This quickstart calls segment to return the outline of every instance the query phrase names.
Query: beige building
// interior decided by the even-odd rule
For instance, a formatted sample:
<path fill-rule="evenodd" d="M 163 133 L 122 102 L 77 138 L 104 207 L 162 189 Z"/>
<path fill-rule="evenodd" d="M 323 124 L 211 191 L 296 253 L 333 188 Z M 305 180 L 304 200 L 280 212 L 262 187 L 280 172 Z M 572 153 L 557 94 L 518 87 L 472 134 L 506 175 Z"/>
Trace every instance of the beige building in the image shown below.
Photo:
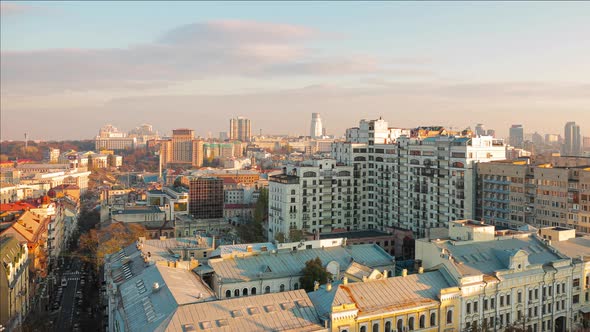
<path fill-rule="evenodd" d="M 26 243 L 20 243 L 16 238 L 9 236 L 1 236 L 0 242 L 0 325 L 11 331 L 21 326 L 29 310 L 29 266 L 28 249 Z"/>
<path fill-rule="evenodd" d="M 568 227 L 584 233 L 590 232 L 590 161 L 585 158 L 580 158 L 576 161 L 558 159 L 552 164 L 546 164 L 534 166 L 523 162 L 495 162 L 478 164 L 478 201 L 477 218 L 493 224 L 506 227 L 517 228 L 527 224 L 537 227 Z"/>
<path fill-rule="evenodd" d="M 203 162 L 203 141 L 194 137 L 194 130 L 190 129 L 175 129 L 173 132 L 172 138 L 163 140 L 155 141 L 154 144 L 159 145 L 159 150 L 162 166 L 163 167 L 167 167 L 170 165 L 182 165 L 196 167 L 202 166 Z"/>
<path fill-rule="evenodd" d="M 580 286 L 579 274 L 576 273 L 577 266 L 571 258 L 559 252 L 534 233 L 507 231 L 495 231 L 493 226 L 470 220 L 461 220 L 450 223 L 448 238 L 416 240 L 416 259 L 420 259 L 425 269 L 445 269 L 461 292 L 461 304 L 459 309 L 460 329 L 464 330 L 472 328 L 474 324 L 501 332 L 509 326 L 517 326 L 532 331 L 572 331 L 580 325 L 580 312 L 574 304 L 574 297 Z"/>

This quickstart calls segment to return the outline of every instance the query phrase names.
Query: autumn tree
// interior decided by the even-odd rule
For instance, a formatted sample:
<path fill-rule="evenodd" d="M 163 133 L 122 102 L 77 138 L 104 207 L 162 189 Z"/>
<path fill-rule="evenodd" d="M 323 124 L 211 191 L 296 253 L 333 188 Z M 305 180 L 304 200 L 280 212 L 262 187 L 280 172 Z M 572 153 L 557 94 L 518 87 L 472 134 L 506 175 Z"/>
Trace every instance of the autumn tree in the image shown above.
<path fill-rule="evenodd" d="M 328 280 L 332 278 L 332 274 L 326 270 L 322 263 L 321 259 L 317 256 L 315 259 L 311 259 L 305 263 L 305 266 L 302 271 L 302 276 L 300 277 L 301 287 L 309 292 L 314 290 L 314 284 L 317 280 L 320 284 L 327 284 Z"/>
<path fill-rule="evenodd" d="M 268 217 L 268 189 L 262 188 L 260 191 L 260 195 L 257 202 L 255 207 L 253 219 L 247 221 L 243 224 L 238 226 L 237 230 L 240 238 L 244 243 L 249 243 L 262 242 L 266 240 L 263 224 L 267 221 Z"/>
<path fill-rule="evenodd" d="M 146 231 L 144 227 L 138 224 L 117 222 L 99 230 L 93 229 L 84 234 L 80 238 L 80 249 L 83 253 L 82 258 L 86 261 L 95 265 L 97 269 L 104 264 L 104 259 L 106 255 L 110 255 L 135 242 L 138 238 L 146 235 Z"/>

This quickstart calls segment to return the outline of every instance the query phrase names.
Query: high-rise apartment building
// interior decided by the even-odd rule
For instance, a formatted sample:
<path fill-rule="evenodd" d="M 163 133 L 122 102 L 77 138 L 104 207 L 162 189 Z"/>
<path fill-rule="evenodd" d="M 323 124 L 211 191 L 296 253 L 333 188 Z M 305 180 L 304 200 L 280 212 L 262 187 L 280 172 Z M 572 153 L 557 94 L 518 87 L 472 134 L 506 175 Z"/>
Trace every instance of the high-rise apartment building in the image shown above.
<path fill-rule="evenodd" d="M 516 125 L 512 125 L 509 131 L 509 144 L 514 147 L 521 148 L 523 147 L 524 139 L 524 130 L 523 126 L 519 124 L 514 124 Z"/>
<path fill-rule="evenodd" d="M 332 161 L 317 161 L 313 166 L 301 165 L 288 167 L 283 175 L 272 177 L 269 184 L 270 194 L 269 227 L 282 232 L 292 229 L 301 229 L 311 232 L 328 232 L 336 229 L 351 230 L 375 229 L 388 230 L 397 227 L 411 230 L 420 236 L 424 236 L 429 228 L 445 226 L 451 220 L 475 217 L 476 183 L 475 163 L 506 159 L 504 142 L 487 136 L 480 137 L 430 136 L 425 127 L 411 132 L 427 138 L 410 137 L 410 130 L 399 130 L 405 133 L 392 140 L 392 134 L 399 132 L 389 129 L 382 119 L 373 121 L 361 120 L 361 126 L 347 130 L 348 141 L 332 144 Z M 447 132 L 442 128 L 432 128 L 437 132 Z M 305 197 L 306 203 L 297 201 Z M 302 212 L 304 205 L 308 211 Z M 269 234 L 270 239 L 276 234 Z"/>
<path fill-rule="evenodd" d="M 564 143 L 563 150 L 562 154 L 566 156 L 578 156 L 581 152 L 581 138 L 580 127 L 574 122 L 567 122 L 564 129 Z"/>
<path fill-rule="evenodd" d="M 238 140 L 248 142 L 251 140 L 251 121 L 243 117 L 238 117 L 234 119 L 230 119 L 230 140 Z"/>
<path fill-rule="evenodd" d="M 194 131 L 191 129 L 175 129 L 173 132 L 172 138 L 164 140 L 157 141 L 160 147 L 159 149 L 163 167 L 167 167 L 171 164 L 198 167 L 202 166 L 203 162 L 203 141 L 194 137 Z"/>
<path fill-rule="evenodd" d="M 291 230 L 296 229 L 311 233 L 325 233 L 337 230 L 345 230 L 360 229 L 359 218 L 353 219 L 353 215 L 360 207 L 357 202 L 360 193 L 354 184 L 352 166 L 345 166 L 330 159 L 309 161 L 299 166 L 289 166 L 285 168 L 283 174 L 271 176 L 269 180 L 269 213 L 268 236 L 269 240 L 273 240 L 280 232 L 288 238 Z"/>
<path fill-rule="evenodd" d="M 323 130 L 321 118 L 319 113 L 312 113 L 312 119 L 311 123 L 310 134 L 311 138 L 321 138 L 323 134 Z"/>
<path fill-rule="evenodd" d="M 553 164 L 531 165 L 524 162 L 495 162 L 478 164 L 478 201 L 477 218 L 493 224 L 513 228 L 517 228 L 528 224 L 538 227 L 564 227 L 575 228 L 578 232 L 590 233 L 590 162 L 579 157 L 578 160 L 556 160 Z"/>
<path fill-rule="evenodd" d="M 189 214 L 198 219 L 206 219 L 223 218 L 224 193 L 223 188 L 223 179 L 212 177 L 198 177 L 190 180 L 189 191 Z"/>

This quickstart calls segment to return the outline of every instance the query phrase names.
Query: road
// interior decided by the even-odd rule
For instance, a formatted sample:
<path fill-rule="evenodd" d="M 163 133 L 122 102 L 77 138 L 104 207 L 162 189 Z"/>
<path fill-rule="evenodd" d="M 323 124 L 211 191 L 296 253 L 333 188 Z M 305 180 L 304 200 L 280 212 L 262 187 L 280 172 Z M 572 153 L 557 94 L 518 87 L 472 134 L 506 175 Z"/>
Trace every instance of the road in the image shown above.
<path fill-rule="evenodd" d="M 81 262 L 77 259 L 73 259 L 70 268 L 65 270 L 61 277 L 67 279 L 67 286 L 63 287 L 63 295 L 61 296 L 61 300 L 57 299 L 60 305 L 58 318 L 54 326 L 54 331 L 73 331 L 75 311 L 79 309 L 78 299 L 76 294 L 80 289 L 81 268 L 82 266 Z M 62 281 L 58 280 L 58 285 Z"/>

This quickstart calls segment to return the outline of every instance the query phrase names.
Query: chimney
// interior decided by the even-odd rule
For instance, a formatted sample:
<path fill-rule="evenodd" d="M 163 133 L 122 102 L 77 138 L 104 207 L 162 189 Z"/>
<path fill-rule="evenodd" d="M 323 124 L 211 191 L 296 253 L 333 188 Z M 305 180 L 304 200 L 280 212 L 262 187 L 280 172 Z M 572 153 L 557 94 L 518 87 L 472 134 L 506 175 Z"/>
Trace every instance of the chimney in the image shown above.
<path fill-rule="evenodd" d="M 387 270 L 383 270 L 383 276 L 384 278 L 388 278 L 388 271 Z"/>
<path fill-rule="evenodd" d="M 362 279 L 363 282 L 366 282 L 368 280 L 367 276 L 363 276 Z"/>
<path fill-rule="evenodd" d="M 348 277 L 344 276 L 346 277 L 343 277 L 342 281 L 344 285 L 347 285 L 348 283 Z"/>
<path fill-rule="evenodd" d="M 328 283 L 326 285 L 326 291 L 330 292 L 332 289 L 332 284 L 329 280 Z"/>
<path fill-rule="evenodd" d="M 317 291 L 319 288 L 319 283 L 318 281 L 314 281 L 314 291 Z"/>
<path fill-rule="evenodd" d="M 419 267 L 418 272 L 419 274 L 423 274 L 424 272 L 424 268 L 423 267 Z"/>
<path fill-rule="evenodd" d="M 402 272 L 402 277 L 406 277 L 407 275 L 407 271 L 408 273 L 407 269 L 403 269 Z"/>

